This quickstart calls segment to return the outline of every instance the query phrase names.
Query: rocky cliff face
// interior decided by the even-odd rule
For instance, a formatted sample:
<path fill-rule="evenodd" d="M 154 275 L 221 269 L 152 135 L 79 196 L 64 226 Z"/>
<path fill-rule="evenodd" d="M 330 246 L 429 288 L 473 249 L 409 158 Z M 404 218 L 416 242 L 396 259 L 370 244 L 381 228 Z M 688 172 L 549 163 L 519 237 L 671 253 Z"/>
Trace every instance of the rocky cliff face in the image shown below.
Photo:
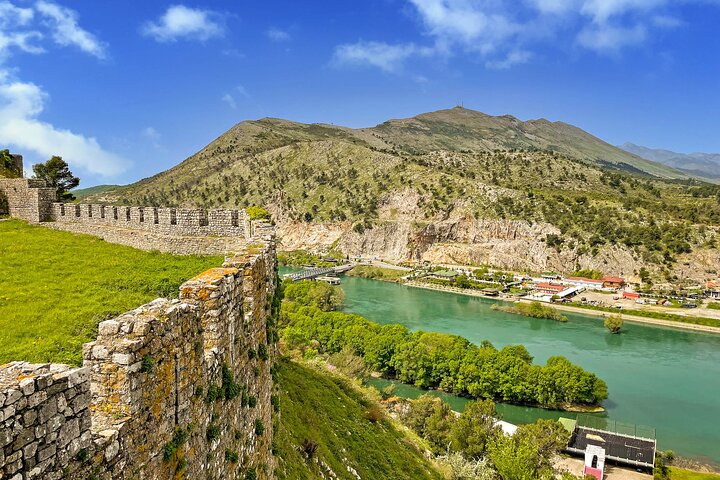
<path fill-rule="evenodd" d="M 322 253 L 334 246 L 349 256 L 376 257 L 395 262 L 412 261 L 464 265 L 488 265 L 520 271 L 536 271 L 551 270 L 568 273 L 580 268 L 589 268 L 634 279 L 642 266 L 649 267 L 632 249 L 619 245 L 602 246 L 594 256 L 574 249 L 558 249 L 548 246 L 545 240 L 548 234 L 561 234 L 552 224 L 502 219 L 475 218 L 461 201 L 444 215 L 420 222 L 415 219 L 422 218 L 421 198 L 416 192 L 409 190 L 386 195 L 381 201 L 379 222 L 361 233 L 355 230 L 351 222 L 321 223 L 294 222 L 284 218 L 278 224 L 281 250 L 303 249 Z M 716 250 L 698 250 L 690 254 L 681 256 L 669 275 L 700 282 L 716 274 L 720 269 L 720 256 Z"/>

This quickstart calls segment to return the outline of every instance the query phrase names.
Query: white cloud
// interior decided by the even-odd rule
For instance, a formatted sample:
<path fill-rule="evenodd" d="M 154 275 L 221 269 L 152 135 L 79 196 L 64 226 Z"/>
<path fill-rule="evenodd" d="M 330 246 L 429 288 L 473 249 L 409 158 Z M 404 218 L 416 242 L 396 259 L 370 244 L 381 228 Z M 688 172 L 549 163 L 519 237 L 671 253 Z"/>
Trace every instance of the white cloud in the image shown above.
<path fill-rule="evenodd" d="M 271 40 L 277 42 L 281 42 L 288 41 L 292 38 L 289 33 L 283 30 L 276 28 L 270 28 L 265 32 L 267 37 Z"/>
<path fill-rule="evenodd" d="M 632 27 L 625 27 L 603 24 L 599 25 L 593 25 L 586 28 L 579 33 L 578 38 L 578 43 L 589 49 L 601 52 L 615 52 L 624 47 L 640 43 L 645 40 L 647 35 L 645 27 L 641 25 L 636 25 Z"/>
<path fill-rule="evenodd" d="M 335 49 L 334 58 L 335 63 L 347 65 L 368 65 L 376 67 L 388 72 L 394 72 L 400 70 L 403 64 L 408 58 L 418 55 L 429 55 L 432 51 L 432 49 L 420 47 L 414 44 L 397 44 L 393 45 L 382 42 L 360 42 L 353 44 L 340 45 Z"/>
<path fill-rule="evenodd" d="M 36 3 L 35 7 L 40 14 L 47 20 L 48 25 L 52 30 L 52 35 L 55 42 L 60 45 L 65 46 L 75 46 L 79 48 L 83 51 L 99 58 L 105 58 L 106 54 L 106 46 L 101 42 L 92 34 L 82 28 L 78 24 L 78 16 L 76 12 L 72 10 L 48 1 L 42 0 Z"/>
<path fill-rule="evenodd" d="M 129 164 L 126 160 L 102 148 L 95 138 L 81 135 L 64 129 L 60 129 L 48 123 L 40 121 L 38 117 L 41 113 L 48 95 L 38 86 L 32 83 L 11 80 L 6 72 L 0 71 L 0 118 L 4 118 L 0 125 L 0 144 L 14 147 L 19 151 L 29 150 L 49 159 L 53 155 L 61 155 L 73 167 L 77 167 L 88 172 L 105 176 L 116 175 L 126 170 Z"/>
<path fill-rule="evenodd" d="M 34 11 L 30 8 L 18 7 L 6 1 L 2 1 L 0 4 L 0 26 L 4 29 L 8 27 L 17 27 L 26 25 L 34 18 Z"/>
<path fill-rule="evenodd" d="M 237 103 L 235 99 L 231 94 L 227 93 L 222 96 L 221 100 L 227 104 L 231 109 L 235 110 L 237 107 Z"/>
<path fill-rule="evenodd" d="M 505 58 L 498 60 L 494 60 L 486 62 L 486 67 L 493 69 L 500 70 L 508 69 L 516 65 L 527 63 L 532 58 L 532 54 L 530 52 L 521 50 L 516 50 L 509 52 Z"/>
<path fill-rule="evenodd" d="M 521 26 L 516 23 L 500 8 L 486 8 L 485 4 L 498 4 L 498 2 L 490 2 L 463 0 L 410 0 L 417 10 L 429 32 L 440 44 L 455 43 L 460 43 L 469 48 L 484 51 L 493 50 L 497 43 L 515 34 Z"/>
<path fill-rule="evenodd" d="M 239 95 L 247 99 L 251 99 L 251 96 L 243 85 L 238 85 L 233 89 L 232 93 L 225 93 L 220 99 L 227 104 L 233 110 L 237 109 L 237 101 L 235 95 Z"/>
<path fill-rule="evenodd" d="M 412 8 L 423 28 L 422 33 L 431 40 L 426 47 L 416 41 L 393 43 L 364 41 L 336 46 L 334 60 L 336 64 L 363 64 L 391 72 L 401 71 L 404 61 L 421 56 L 449 56 L 461 53 L 478 57 L 490 68 L 506 68 L 529 61 L 532 57 L 532 48 L 542 42 L 559 42 L 576 45 L 601 53 L 615 53 L 623 48 L 642 44 L 652 37 L 653 29 L 683 26 L 682 19 L 673 14 L 679 4 L 704 4 L 710 6 L 720 6 L 720 0 L 474 0 L 405 0 Z"/>
<path fill-rule="evenodd" d="M 160 42 L 171 42 L 181 39 L 204 41 L 214 37 L 220 37 L 224 35 L 224 27 L 221 22 L 221 16 L 216 12 L 208 10 L 190 8 L 183 5 L 172 5 L 157 21 L 146 23 L 142 28 L 142 33 Z"/>

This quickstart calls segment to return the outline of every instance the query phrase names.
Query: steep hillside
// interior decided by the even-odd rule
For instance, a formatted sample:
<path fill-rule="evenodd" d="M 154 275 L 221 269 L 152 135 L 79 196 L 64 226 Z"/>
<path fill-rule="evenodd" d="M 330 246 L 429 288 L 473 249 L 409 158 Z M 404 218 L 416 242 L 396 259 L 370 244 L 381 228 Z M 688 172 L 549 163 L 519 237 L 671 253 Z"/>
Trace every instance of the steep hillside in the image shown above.
<path fill-rule="evenodd" d="M 372 411 L 380 411 L 340 379 L 320 374 L 310 368 L 285 360 L 279 363 L 277 382 L 280 393 L 279 400 L 280 411 L 279 420 L 275 428 L 274 449 L 277 463 L 275 473 L 277 478 L 293 480 L 327 478 L 354 480 L 358 478 L 378 479 L 382 478 L 405 479 L 437 479 L 441 478 L 419 450 L 389 421 L 373 415 Z"/>
<path fill-rule="evenodd" d="M 466 264 L 485 264 L 527 270 L 591 268 L 631 276 L 644 266 L 670 279 L 675 275 L 702 280 L 720 270 L 720 260 L 715 249 L 715 225 L 720 224 L 720 188 L 693 180 L 666 180 L 649 173 L 683 176 L 672 169 L 631 156 L 570 125 L 540 121 L 522 122 L 510 117 L 494 117 L 458 108 L 418 116 L 412 119 L 390 121 L 371 129 L 358 129 L 266 119 L 240 123 L 193 156 L 169 170 L 135 184 L 93 196 L 88 200 L 164 206 L 239 207 L 255 204 L 268 206 L 278 224 L 282 249 L 306 248 L 319 251 L 336 248 L 349 255 L 373 255 L 396 261 L 419 260 Z"/>
<path fill-rule="evenodd" d="M 695 176 L 705 177 L 709 179 L 716 179 L 720 178 L 720 154 L 698 153 L 685 154 L 662 149 L 654 149 L 641 146 L 627 142 L 618 147 L 633 154 L 651 161 L 660 163 Z"/>

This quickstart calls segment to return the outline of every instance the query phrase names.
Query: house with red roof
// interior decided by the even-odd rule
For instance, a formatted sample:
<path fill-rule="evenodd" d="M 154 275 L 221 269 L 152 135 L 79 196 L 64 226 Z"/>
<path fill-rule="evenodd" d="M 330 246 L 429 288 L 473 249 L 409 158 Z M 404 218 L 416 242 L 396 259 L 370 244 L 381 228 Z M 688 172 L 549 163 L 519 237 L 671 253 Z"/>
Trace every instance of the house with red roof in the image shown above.
<path fill-rule="evenodd" d="M 623 277 L 615 276 L 606 276 L 608 275 L 602 277 L 603 286 L 606 288 L 621 288 L 627 283 Z"/>
<path fill-rule="evenodd" d="M 535 290 L 539 293 L 549 294 L 553 295 L 557 294 L 561 292 L 567 288 L 565 285 L 556 283 L 544 282 L 540 282 L 535 285 Z"/>

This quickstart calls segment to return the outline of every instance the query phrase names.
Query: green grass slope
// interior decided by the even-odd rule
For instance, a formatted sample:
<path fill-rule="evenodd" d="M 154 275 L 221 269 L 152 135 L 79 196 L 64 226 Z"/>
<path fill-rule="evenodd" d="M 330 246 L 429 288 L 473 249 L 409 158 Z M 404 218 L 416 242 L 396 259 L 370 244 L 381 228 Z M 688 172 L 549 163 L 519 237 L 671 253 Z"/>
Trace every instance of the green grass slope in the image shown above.
<path fill-rule="evenodd" d="M 119 187 L 119 185 L 95 185 L 97 186 L 76 189 L 71 191 L 71 192 L 77 199 L 81 201 L 87 197 L 94 195 L 99 195 L 108 192 L 110 192 Z"/>
<path fill-rule="evenodd" d="M 132 309 L 159 297 L 176 297 L 180 284 L 197 274 L 222 262 L 220 257 L 179 256 L 141 251 L 128 247 L 107 243 L 96 237 L 56 231 L 14 220 L 0 221 L 0 364 L 16 360 L 81 364 L 82 344 L 95 338 L 97 324 L 104 319 Z"/>
<path fill-rule="evenodd" d="M 368 419 L 368 402 L 359 393 L 339 379 L 287 360 L 279 362 L 277 381 L 280 391 L 280 412 L 274 435 L 274 446 L 277 464 L 275 474 L 278 479 L 299 480 L 306 479 L 329 478 L 328 467 L 338 476 L 333 478 L 353 480 L 357 478 L 348 468 L 353 468 L 362 479 L 411 479 L 416 480 L 441 478 L 419 451 L 387 420 L 372 421 Z M 306 440 L 317 442 L 317 450 L 311 459 L 302 453 L 302 446 Z"/>

